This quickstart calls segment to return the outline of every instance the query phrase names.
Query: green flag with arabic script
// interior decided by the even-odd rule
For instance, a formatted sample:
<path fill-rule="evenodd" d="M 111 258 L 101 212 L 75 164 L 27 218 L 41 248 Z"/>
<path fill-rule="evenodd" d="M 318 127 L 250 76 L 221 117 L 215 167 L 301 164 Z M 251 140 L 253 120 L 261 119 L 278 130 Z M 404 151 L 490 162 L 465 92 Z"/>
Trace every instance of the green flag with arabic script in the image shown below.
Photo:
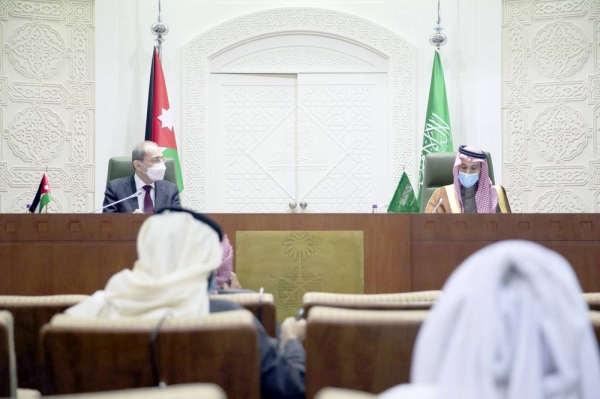
<path fill-rule="evenodd" d="M 441 60 L 438 51 L 435 51 L 428 103 L 423 140 L 423 146 L 420 160 L 418 185 L 419 189 L 419 197 L 418 202 L 420 205 L 422 192 L 424 159 L 426 154 L 438 152 L 450 152 L 454 150 L 453 145 L 450 121 L 450 115 L 448 107 L 444 77 Z"/>
<path fill-rule="evenodd" d="M 399 213 L 415 213 L 419 212 L 419 204 L 415 195 L 412 185 L 406 172 L 403 172 L 397 188 L 386 212 Z"/>

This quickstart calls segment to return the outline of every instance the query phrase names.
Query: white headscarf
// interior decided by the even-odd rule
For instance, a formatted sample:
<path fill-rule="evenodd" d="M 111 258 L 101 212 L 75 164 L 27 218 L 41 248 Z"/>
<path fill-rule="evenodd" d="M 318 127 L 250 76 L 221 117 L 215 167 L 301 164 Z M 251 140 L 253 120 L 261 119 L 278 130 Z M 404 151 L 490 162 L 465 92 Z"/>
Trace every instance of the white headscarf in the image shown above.
<path fill-rule="evenodd" d="M 381 397 L 390 398 L 432 397 L 450 399 L 600 399 L 600 357 L 598 347 L 578 281 L 568 262 L 559 254 L 535 243 L 513 240 L 491 245 L 470 256 L 452 275 L 444 286 L 442 298 L 435 306 L 419 333 L 412 362 L 411 381 L 416 387 L 431 386 L 430 395 L 411 396 L 406 389 L 391 390 Z"/>
<path fill-rule="evenodd" d="M 87 300 L 66 310 L 67 314 L 83 317 L 106 317 L 110 318 L 127 317 L 160 317 L 169 311 L 176 317 L 192 317 L 205 315 L 209 313 L 208 292 L 208 276 L 221 264 L 222 250 L 218 234 L 212 227 L 194 218 L 189 212 L 166 212 L 148 217 L 139 231 L 137 242 L 138 258 L 132 270 L 126 269 L 112 276 L 103 291 L 97 291 Z"/>

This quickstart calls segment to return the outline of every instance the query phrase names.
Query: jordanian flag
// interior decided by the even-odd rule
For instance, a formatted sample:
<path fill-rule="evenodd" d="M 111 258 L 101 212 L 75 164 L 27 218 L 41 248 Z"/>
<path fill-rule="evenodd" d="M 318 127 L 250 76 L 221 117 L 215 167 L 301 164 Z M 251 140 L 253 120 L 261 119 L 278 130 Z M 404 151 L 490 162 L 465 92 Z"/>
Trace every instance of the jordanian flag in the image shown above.
<path fill-rule="evenodd" d="M 32 213 L 41 213 L 43 208 L 52 200 L 51 195 L 47 175 L 44 173 L 38 189 L 34 199 L 31 205 L 30 204 L 29 211 Z"/>
<path fill-rule="evenodd" d="M 174 159 L 176 178 L 179 191 L 183 191 L 184 187 L 177 147 L 173 126 L 175 115 L 169 104 L 168 96 L 160 59 L 156 48 L 154 48 L 149 87 L 147 115 L 145 136 L 145 140 L 154 141 L 162 150 L 164 158 L 165 157 Z"/>
<path fill-rule="evenodd" d="M 418 203 L 412 186 L 409 178 L 405 171 L 403 172 L 397 188 L 389 205 L 387 211 L 393 213 L 419 213 L 419 203 Z"/>
<path fill-rule="evenodd" d="M 422 153 L 420 162 L 418 187 L 419 185 L 419 198 L 418 203 L 420 204 L 423 180 L 423 167 L 426 154 L 438 152 L 450 152 L 454 150 L 453 145 L 450 121 L 443 70 L 439 54 L 436 50 L 435 52 L 434 61 L 429 96 L 424 132 Z"/>

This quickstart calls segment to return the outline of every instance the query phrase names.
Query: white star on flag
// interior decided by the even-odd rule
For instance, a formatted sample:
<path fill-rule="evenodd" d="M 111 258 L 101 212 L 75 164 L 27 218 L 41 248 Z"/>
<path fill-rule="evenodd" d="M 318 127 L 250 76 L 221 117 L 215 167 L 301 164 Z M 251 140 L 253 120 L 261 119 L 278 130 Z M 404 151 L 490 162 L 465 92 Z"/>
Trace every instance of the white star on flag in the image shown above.
<path fill-rule="evenodd" d="M 162 110 L 162 114 L 161 115 L 157 117 L 162 123 L 162 128 L 167 128 L 171 130 L 172 132 L 173 128 L 173 119 L 174 119 L 170 108 L 167 110 L 163 108 Z"/>
<path fill-rule="evenodd" d="M 49 190 L 49 186 L 47 185 L 45 185 L 44 188 L 44 190 L 47 190 L 45 191 Z"/>

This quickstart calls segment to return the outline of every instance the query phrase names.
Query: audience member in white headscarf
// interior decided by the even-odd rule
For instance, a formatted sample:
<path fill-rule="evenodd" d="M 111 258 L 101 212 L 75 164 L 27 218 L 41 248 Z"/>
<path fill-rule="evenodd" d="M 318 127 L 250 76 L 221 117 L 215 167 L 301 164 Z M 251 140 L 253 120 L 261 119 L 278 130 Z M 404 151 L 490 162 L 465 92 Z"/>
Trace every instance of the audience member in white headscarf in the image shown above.
<path fill-rule="evenodd" d="M 131 317 L 160 318 L 170 311 L 174 317 L 194 317 L 216 312 L 240 309 L 238 305 L 230 301 L 209 300 L 209 279 L 222 261 L 221 229 L 215 222 L 203 215 L 179 208 L 166 209 L 146 219 L 139 232 L 137 240 L 138 259 L 131 270 L 127 269 L 112 276 L 103 291 L 97 291 L 88 299 L 66 310 L 67 314 L 80 317 L 99 317 L 110 318 Z M 304 398 L 305 351 L 299 341 L 304 336 L 304 321 L 297 322 L 291 318 L 282 324 L 282 333 L 286 342 L 279 351 L 277 341 L 269 337 L 260 323 L 255 320 L 259 338 L 259 350 L 261 357 L 261 389 L 263 398 Z"/>
<path fill-rule="evenodd" d="M 600 399 L 600 356 L 579 283 L 569 264 L 561 255 L 538 244 L 514 240 L 493 244 L 470 256 L 451 276 L 443 288 L 443 296 L 433 309 L 418 335 L 411 370 L 411 384 L 398 386 L 381 394 L 379 398 L 493 399 Z"/>

